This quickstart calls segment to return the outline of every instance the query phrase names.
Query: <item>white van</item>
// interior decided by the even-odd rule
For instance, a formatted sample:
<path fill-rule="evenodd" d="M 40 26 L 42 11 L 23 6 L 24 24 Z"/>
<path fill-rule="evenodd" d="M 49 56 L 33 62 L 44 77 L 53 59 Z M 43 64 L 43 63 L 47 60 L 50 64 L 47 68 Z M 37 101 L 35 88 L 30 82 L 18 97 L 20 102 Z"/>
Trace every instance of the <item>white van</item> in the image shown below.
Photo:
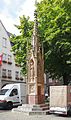
<path fill-rule="evenodd" d="M 0 108 L 3 107 L 7 109 L 11 109 L 15 106 L 22 105 L 20 104 L 25 104 L 26 102 L 26 83 L 19 83 L 15 84 L 8 84 L 1 89 L 0 92 Z"/>

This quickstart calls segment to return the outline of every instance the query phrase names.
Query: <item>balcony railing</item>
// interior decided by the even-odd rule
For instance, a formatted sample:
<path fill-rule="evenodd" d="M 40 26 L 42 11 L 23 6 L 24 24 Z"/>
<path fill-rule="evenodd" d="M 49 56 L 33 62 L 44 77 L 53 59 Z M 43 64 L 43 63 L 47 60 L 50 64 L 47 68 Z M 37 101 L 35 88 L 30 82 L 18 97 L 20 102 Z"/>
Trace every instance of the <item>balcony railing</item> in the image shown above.
<path fill-rule="evenodd" d="M 8 76 L 9 79 L 12 79 L 12 76 Z"/>
<path fill-rule="evenodd" d="M 16 80 L 19 80 L 19 77 L 15 77 Z"/>
<path fill-rule="evenodd" d="M 20 67 L 20 65 L 16 63 L 15 62 L 15 66 Z"/>
<path fill-rule="evenodd" d="M 3 63 L 7 63 L 7 61 L 6 60 L 2 60 Z"/>
<path fill-rule="evenodd" d="M 21 78 L 20 76 L 20 80 L 23 80 L 22 76 Z"/>
<path fill-rule="evenodd" d="M 6 62 L 9 64 L 12 64 L 12 62 L 10 61 Z"/>
<path fill-rule="evenodd" d="M 2 75 L 2 78 L 7 78 L 7 76 L 6 75 Z"/>

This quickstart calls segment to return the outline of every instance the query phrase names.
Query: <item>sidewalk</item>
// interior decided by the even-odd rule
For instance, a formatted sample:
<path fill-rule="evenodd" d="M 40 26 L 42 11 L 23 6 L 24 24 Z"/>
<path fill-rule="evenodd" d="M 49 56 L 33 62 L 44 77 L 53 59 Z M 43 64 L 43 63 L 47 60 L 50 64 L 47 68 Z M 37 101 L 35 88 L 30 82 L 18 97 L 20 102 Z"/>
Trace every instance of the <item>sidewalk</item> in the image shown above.
<path fill-rule="evenodd" d="M 71 120 L 71 116 L 70 118 L 65 117 L 61 117 L 53 115 L 35 115 L 27 116 L 29 115 L 24 115 L 23 112 L 17 112 L 7 111 L 5 112 L 1 112 L 0 115 L 0 120 L 61 120 L 59 119 L 64 120 Z"/>

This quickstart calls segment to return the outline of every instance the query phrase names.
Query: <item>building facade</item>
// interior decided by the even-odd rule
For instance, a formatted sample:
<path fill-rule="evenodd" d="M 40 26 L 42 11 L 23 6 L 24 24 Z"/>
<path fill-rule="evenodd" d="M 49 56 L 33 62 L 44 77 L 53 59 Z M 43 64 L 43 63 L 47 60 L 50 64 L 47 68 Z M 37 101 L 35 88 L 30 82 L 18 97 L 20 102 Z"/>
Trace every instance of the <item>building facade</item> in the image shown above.
<path fill-rule="evenodd" d="M 12 48 L 11 43 L 9 39 L 9 34 L 5 28 L 1 21 L 0 22 L 0 60 L 2 59 L 2 61 L 0 61 L 0 63 L 0 90 L 2 86 L 3 87 L 5 84 L 10 83 L 21 82 L 25 82 L 25 80 L 21 75 L 21 71 L 20 73 L 21 69 L 19 65 L 15 63 L 15 57 L 12 52 L 11 50 Z"/>

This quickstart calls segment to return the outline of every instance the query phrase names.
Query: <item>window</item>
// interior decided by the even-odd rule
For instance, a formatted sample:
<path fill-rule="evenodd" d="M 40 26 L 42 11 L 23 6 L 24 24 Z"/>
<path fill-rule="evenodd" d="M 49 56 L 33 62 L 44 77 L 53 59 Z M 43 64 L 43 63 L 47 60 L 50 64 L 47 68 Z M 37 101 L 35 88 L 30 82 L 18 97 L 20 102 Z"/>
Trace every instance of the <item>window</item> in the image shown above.
<path fill-rule="evenodd" d="M 10 70 L 8 70 L 8 77 L 11 77 L 12 73 L 12 71 Z"/>
<path fill-rule="evenodd" d="M 3 38 L 3 42 L 2 40 L 3 47 L 7 47 L 7 40 L 4 36 Z"/>
<path fill-rule="evenodd" d="M 5 61 L 7 60 L 7 54 L 3 53 L 3 57 L 2 60 Z"/>
<path fill-rule="evenodd" d="M 19 72 L 17 70 L 15 75 L 17 79 L 19 76 Z"/>
<path fill-rule="evenodd" d="M 6 69 L 2 69 L 2 76 L 5 77 L 6 77 Z"/>
<path fill-rule="evenodd" d="M 0 91 L 0 95 L 5 95 L 5 93 L 9 90 L 7 89 L 3 89 L 1 90 Z"/>
<path fill-rule="evenodd" d="M 18 90 L 17 89 L 13 89 L 10 94 L 10 96 L 13 96 L 18 95 Z"/>
<path fill-rule="evenodd" d="M 11 62 L 11 55 L 8 55 L 8 61 Z"/>
<path fill-rule="evenodd" d="M 15 73 L 15 79 L 19 80 L 19 72 L 17 70 Z"/>
<path fill-rule="evenodd" d="M 23 80 L 23 76 L 21 72 L 20 73 L 20 80 Z"/>

